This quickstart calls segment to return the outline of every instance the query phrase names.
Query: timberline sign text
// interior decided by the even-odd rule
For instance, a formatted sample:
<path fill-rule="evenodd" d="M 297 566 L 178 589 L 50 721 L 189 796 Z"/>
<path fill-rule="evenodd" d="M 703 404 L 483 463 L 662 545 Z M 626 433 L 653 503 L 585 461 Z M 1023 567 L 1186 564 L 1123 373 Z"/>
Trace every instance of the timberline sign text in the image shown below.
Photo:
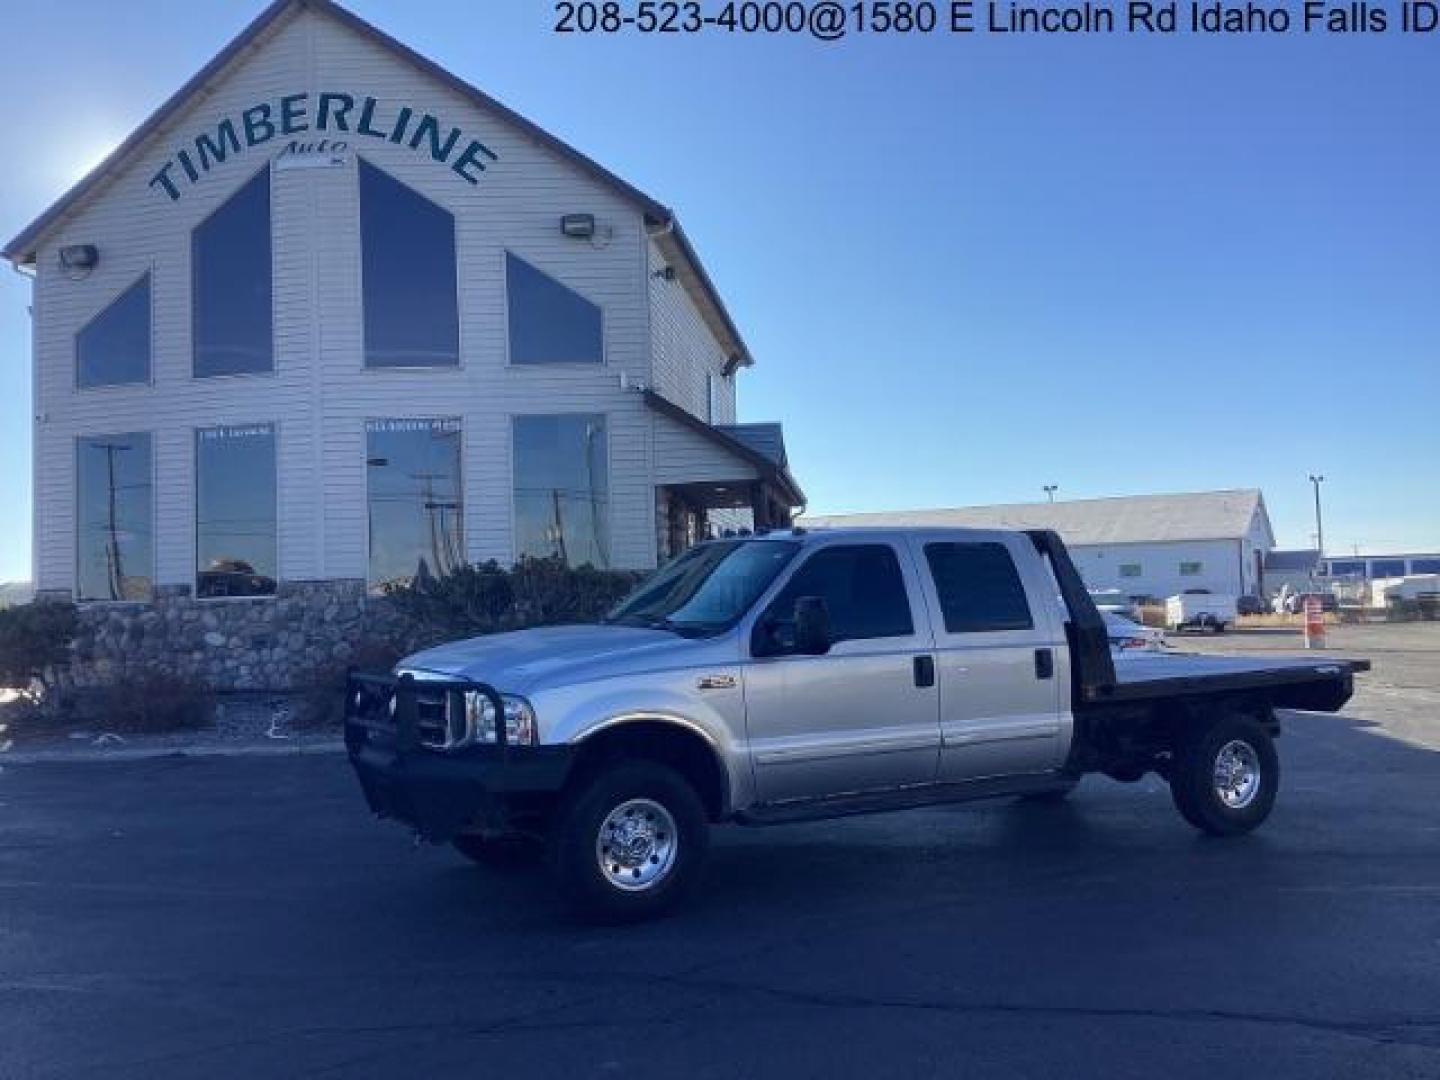
<path fill-rule="evenodd" d="M 458 127 L 445 125 L 433 115 L 407 106 L 385 107 L 374 97 L 337 92 L 310 93 L 303 92 L 256 104 L 218 122 L 213 129 L 205 129 L 181 149 L 149 180 L 149 187 L 178 202 L 185 186 L 197 183 L 208 171 L 246 150 L 283 137 L 293 147 L 288 137 L 308 132 L 343 133 L 377 139 L 427 154 L 474 186 L 489 162 L 498 161 L 498 156 L 482 142 L 468 136 Z"/>

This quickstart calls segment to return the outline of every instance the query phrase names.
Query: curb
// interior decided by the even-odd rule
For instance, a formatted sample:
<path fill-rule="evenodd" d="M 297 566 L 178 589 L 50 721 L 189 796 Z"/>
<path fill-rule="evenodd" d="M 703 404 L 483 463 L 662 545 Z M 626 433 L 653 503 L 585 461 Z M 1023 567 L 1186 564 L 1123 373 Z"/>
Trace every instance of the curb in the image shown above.
<path fill-rule="evenodd" d="M 291 745 L 187 746 L 95 748 L 64 748 L 15 751 L 0 754 L 0 766 L 81 762 L 130 762 L 166 758 L 222 758 L 273 757 L 339 754 L 344 752 L 344 741 L 337 739 Z"/>

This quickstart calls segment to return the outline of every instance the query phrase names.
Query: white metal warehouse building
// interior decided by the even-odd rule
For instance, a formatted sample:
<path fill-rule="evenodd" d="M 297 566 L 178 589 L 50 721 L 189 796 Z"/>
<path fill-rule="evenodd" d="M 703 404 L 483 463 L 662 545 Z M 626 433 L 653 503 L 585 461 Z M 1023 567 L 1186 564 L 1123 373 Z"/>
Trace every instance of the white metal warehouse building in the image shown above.
<path fill-rule="evenodd" d="M 871 526 L 962 527 L 1055 530 L 1065 540 L 1090 590 L 1117 589 L 1130 596 L 1163 598 L 1192 588 L 1233 595 L 1256 594 L 1264 590 L 1263 561 L 1276 542 L 1260 490 L 1247 489 L 1194 493 L 1139 496 L 927 510 L 807 516 L 800 522 L 808 527 Z"/>

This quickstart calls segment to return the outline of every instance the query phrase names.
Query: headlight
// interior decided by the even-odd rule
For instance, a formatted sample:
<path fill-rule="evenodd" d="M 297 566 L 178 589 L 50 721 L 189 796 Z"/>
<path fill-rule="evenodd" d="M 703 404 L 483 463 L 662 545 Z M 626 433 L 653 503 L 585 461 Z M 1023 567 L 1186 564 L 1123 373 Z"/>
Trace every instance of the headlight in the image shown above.
<path fill-rule="evenodd" d="M 487 696 L 477 691 L 467 691 L 463 694 L 465 707 L 465 737 L 462 745 L 487 745 L 496 743 L 496 728 L 493 704 Z M 518 745 L 532 745 L 537 741 L 538 735 L 534 710 L 524 698 L 502 694 L 507 742 Z"/>

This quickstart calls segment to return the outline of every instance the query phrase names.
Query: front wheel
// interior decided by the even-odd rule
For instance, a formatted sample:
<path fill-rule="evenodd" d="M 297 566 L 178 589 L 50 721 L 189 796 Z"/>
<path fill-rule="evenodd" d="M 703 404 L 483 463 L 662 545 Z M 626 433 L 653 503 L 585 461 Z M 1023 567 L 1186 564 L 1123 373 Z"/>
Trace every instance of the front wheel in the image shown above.
<path fill-rule="evenodd" d="M 1172 798 L 1179 812 L 1193 826 L 1214 836 L 1235 836 L 1254 830 L 1268 818 L 1277 794 L 1280 774 L 1278 757 L 1271 736 L 1259 723 L 1247 716 L 1233 715 L 1224 717 L 1209 727 L 1184 733 L 1177 748 L 1170 778 Z"/>
<path fill-rule="evenodd" d="M 601 921 L 633 921 L 657 916 L 682 899 L 697 877 L 708 849 L 708 824 L 705 810 L 694 788 L 676 771 L 658 763 L 631 759 L 611 765 L 577 787 L 566 799 L 552 829 L 550 857 L 553 869 L 565 893 L 583 916 Z"/>

